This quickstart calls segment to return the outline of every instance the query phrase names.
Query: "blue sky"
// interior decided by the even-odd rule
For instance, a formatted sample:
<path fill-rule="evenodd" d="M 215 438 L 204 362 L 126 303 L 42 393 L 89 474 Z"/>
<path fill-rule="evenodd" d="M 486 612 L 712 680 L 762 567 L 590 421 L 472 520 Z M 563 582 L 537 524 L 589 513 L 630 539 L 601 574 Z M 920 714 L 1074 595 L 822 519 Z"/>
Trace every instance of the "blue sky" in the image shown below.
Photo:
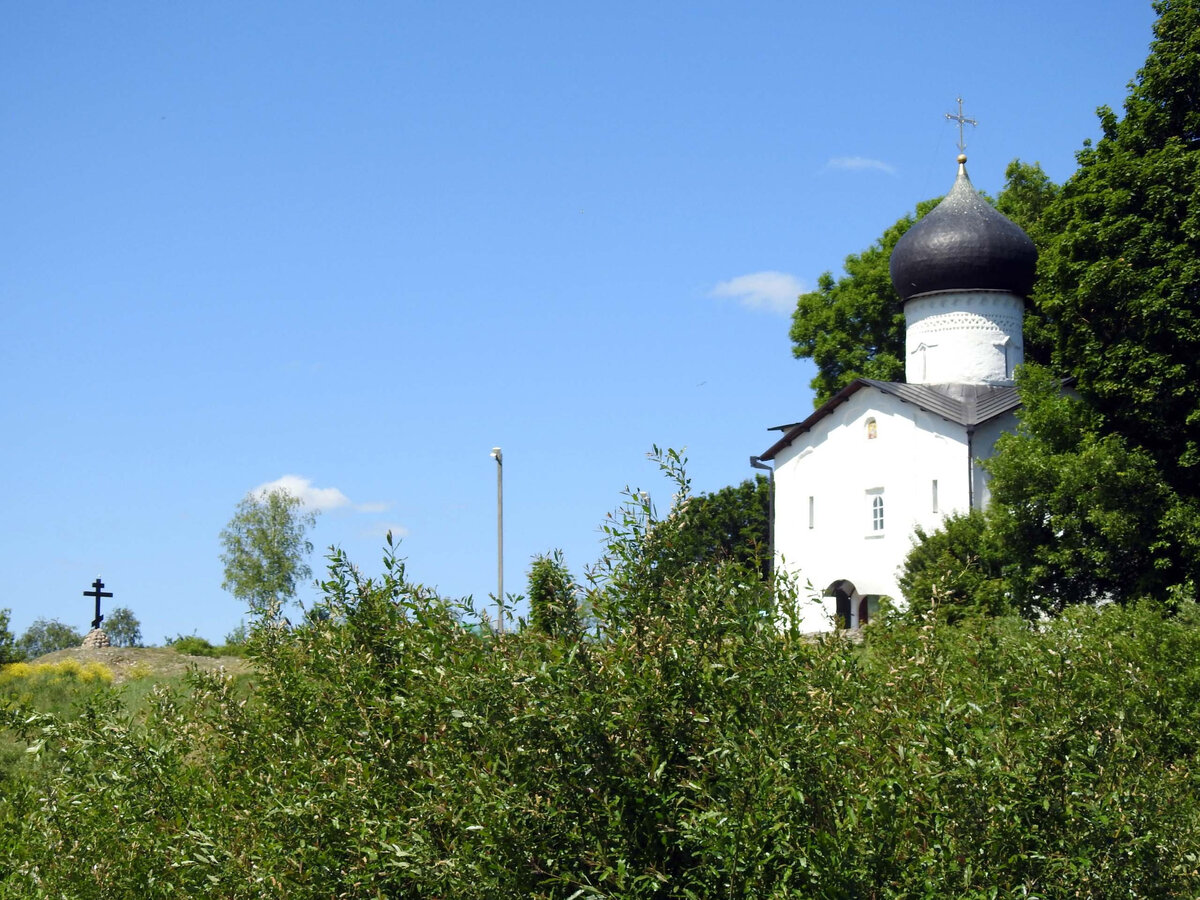
<path fill-rule="evenodd" d="M 244 617 L 241 604 L 223 591 L 218 535 L 247 491 L 284 479 L 319 509 L 313 570 L 327 545 L 340 545 L 365 572 L 376 572 L 386 529 L 401 535 L 411 577 L 453 596 L 486 597 L 496 582 L 495 466 L 489 449 L 504 447 L 506 590 L 521 593 L 532 555 L 560 547 L 576 574 L 600 554 L 599 526 L 626 486 L 643 489 L 664 509 L 672 491 L 644 456 L 653 444 L 686 449 L 694 490 L 713 490 L 749 477 L 748 457 L 770 445 L 769 426 L 800 419 L 811 409 L 810 364 L 792 359 L 787 330 L 794 297 L 917 204 L 951 186 L 958 130 L 943 117 L 964 96 L 970 173 L 977 187 L 996 193 L 1009 160 L 1039 161 L 1056 182 L 1068 177 L 1083 139 L 1097 136 L 1096 106 L 1119 106 L 1152 38 L 1150 2 L 737 3 L 8 3 L 0 36 L 0 384 L 6 540 L 0 542 L 1 597 L 18 634 L 40 615 L 86 629 L 93 610 L 82 593 L 97 575 L 140 618 L 147 641 L 192 631 L 218 641 Z"/>

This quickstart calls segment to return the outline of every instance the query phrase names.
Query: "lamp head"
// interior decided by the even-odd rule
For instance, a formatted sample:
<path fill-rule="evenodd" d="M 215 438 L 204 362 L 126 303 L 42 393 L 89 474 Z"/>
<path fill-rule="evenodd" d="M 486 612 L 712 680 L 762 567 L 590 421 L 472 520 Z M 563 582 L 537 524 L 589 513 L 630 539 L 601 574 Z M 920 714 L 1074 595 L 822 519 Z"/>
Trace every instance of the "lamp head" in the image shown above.
<path fill-rule="evenodd" d="M 491 451 L 490 456 L 495 459 L 498 463 L 502 462 L 502 451 L 500 447 L 494 447 Z"/>

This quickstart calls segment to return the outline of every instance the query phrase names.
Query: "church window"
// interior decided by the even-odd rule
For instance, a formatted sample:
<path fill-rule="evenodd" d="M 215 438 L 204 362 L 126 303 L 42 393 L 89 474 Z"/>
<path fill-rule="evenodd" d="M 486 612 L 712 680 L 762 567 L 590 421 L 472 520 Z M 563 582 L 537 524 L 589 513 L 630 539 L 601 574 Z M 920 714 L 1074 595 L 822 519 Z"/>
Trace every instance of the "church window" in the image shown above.
<path fill-rule="evenodd" d="M 866 513 L 868 525 L 866 535 L 868 537 L 882 537 L 884 533 L 884 507 L 883 488 L 874 488 L 866 491 Z"/>
<path fill-rule="evenodd" d="M 938 479 L 932 479 L 932 492 L 931 490 L 932 498 L 932 512 L 936 514 L 939 512 L 938 490 Z"/>
<path fill-rule="evenodd" d="M 866 420 L 866 435 L 868 440 L 873 440 L 877 438 L 877 423 L 875 418 L 871 417 Z"/>
<path fill-rule="evenodd" d="M 813 496 L 808 496 L 808 527 L 811 529 L 815 527 L 815 505 Z"/>

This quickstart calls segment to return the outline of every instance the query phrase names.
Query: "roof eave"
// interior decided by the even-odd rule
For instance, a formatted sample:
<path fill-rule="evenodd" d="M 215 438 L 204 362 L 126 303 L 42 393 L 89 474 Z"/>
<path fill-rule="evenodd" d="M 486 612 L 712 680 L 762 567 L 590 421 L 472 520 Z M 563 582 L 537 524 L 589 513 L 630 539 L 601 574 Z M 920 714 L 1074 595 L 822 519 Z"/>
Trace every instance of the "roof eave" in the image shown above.
<path fill-rule="evenodd" d="M 855 379 L 814 411 L 808 418 L 791 426 L 777 426 L 788 429 L 781 438 L 772 445 L 769 449 L 758 457 L 763 460 L 773 460 L 777 454 L 788 446 L 799 436 L 810 429 L 863 387 L 868 386 L 868 381 L 861 379 Z"/>

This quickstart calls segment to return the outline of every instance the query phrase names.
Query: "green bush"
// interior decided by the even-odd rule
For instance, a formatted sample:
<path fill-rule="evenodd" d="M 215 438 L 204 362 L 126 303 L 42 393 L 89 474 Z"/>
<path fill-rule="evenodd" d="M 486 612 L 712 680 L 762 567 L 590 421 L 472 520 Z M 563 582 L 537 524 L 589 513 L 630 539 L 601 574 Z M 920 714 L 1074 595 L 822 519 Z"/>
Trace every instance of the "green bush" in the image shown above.
<path fill-rule="evenodd" d="M 403 563 L 389 552 L 381 576 L 368 580 L 336 553 L 317 610 L 295 629 L 260 621 L 249 642 L 261 680 L 248 699 L 217 677 L 194 674 L 189 694 L 158 693 L 143 724 L 102 703 L 73 721 L 5 714 L 45 761 L 33 800 L 1 801 L 0 897 L 444 897 L 648 898 L 769 897 L 1195 897 L 1199 892 L 1200 615 L 1190 601 L 1172 618 L 1152 603 L 1077 609 L 1036 626 L 1016 618 L 896 620 L 868 632 L 862 648 L 835 635 L 814 639 L 796 633 L 789 616 L 793 598 L 745 565 L 696 565 L 663 572 L 645 554 L 643 519 L 635 507 L 609 521 L 609 552 L 586 591 L 597 630 L 553 637 L 534 627 L 505 635 L 463 627 L 464 611 L 408 580 Z"/>
<path fill-rule="evenodd" d="M 222 648 L 215 646 L 205 638 L 195 634 L 187 635 L 180 634 L 165 640 L 166 644 L 180 654 L 192 656 L 215 657 L 222 655 Z"/>

